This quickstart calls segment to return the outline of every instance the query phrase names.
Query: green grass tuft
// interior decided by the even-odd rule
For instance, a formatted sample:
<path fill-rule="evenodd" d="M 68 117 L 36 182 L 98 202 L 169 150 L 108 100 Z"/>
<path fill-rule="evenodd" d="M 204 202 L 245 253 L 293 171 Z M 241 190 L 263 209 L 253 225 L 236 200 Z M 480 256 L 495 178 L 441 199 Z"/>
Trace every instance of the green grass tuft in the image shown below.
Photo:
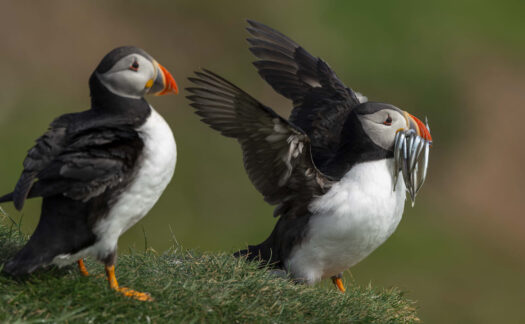
<path fill-rule="evenodd" d="M 412 302 L 404 298 L 402 293 L 396 289 L 375 289 L 371 287 L 358 287 L 348 283 L 347 294 L 342 294 L 334 289 L 321 286 L 309 287 L 293 284 L 285 280 L 274 277 L 254 264 L 237 259 L 226 253 L 200 253 L 174 248 L 160 255 L 154 251 L 136 252 L 118 258 L 117 275 L 120 284 L 141 291 L 149 292 L 155 298 L 155 302 L 140 302 L 119 295 L 108 288 L 105 280 L 95 276 L 103 273 L 103 267 L 97 262 L 85 260 L 92 277 L 81 277 L 75 266 L 58 269 L 53 267 L 37 272 L 25 281 L 19 281 L 0 275 L 0 322 L 36 322 L 40 323 L 77 322 L 131 323 L 136 322 L 254 322 L 266 323 L 311 322 L 402 323 L 419 322 Z M 0 265 L 16 251 L 26 239 L 15 226 L 11 228 L 0 224 Z"/>

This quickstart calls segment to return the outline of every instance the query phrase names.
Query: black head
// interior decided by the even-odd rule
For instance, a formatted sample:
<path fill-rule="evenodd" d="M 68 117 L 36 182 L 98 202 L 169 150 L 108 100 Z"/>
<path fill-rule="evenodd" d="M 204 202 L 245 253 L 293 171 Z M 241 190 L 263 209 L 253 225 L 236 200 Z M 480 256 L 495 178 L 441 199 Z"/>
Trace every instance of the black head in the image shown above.
<path fill-rule="evenodd" d="M 132 46 L 124 46 L 116 48 L 104 56 L 90 78 L 90 87 L 93 106 L 99 106 L 104 105 L 104 102 L 111 101 L 120 98 L 125 98 L 135 100 L 141 100 L 145 94 L 154 94 L 159 95 L 178 92 L 177 86 L 171 74 L 142 49 Z"/>
<path fill-rule="evenodd" d="M 362 162 L 378 160 L 393 157 L 394 151 L 394 140 L 398 131 L 412 128 L 423 137 L 431 140 L 429 131 L 419 119 L 400 109 L 390 104 L 374 102 L 367 102 L 361 104 L 354 108 L 348 116 L 342 131 L 340 146 L 338 152 L 330 162 L 331 176 L 339 177 L 346 173 L 354 164 Z"/>

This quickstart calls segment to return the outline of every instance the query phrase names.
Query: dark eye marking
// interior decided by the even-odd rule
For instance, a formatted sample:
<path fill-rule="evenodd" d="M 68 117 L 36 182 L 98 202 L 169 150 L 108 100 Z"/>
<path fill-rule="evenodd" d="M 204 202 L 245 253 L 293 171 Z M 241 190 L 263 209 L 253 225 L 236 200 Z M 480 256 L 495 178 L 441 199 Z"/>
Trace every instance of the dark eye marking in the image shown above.
<path fill-rule="evenodd" d="M 139 67 L 139 63 L 135 60 L 130 66 L 129 69 L 134 71 L 138 71 Z"/>
<path fill-rule="evenodd" d="M 387 126 L 391 126 L 392 124 L 392 119 L 389 115 L 387 118 L 383 123 L 383 124 Z"/>

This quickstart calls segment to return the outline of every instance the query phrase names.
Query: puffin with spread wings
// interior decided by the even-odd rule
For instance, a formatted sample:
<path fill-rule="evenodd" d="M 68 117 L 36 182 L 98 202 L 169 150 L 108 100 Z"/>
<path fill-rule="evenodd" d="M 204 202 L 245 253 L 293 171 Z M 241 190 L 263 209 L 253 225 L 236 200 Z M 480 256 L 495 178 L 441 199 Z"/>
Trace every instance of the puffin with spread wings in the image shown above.
<path fill-rule="evenodd" d="M 293 101 L 293 110 L 288 121 L 225 79 L 205 69 L 189 79 L 197 86 L 187 89 L 191 94 L 188 98 L 202 121 L 225 136 L 236 138 L 242 147 L 244 165 L 250 179 L 269 204 L 276 205 L 274 216 L 279 218 L 270 236 L 259 245 L 251 246 L 235 255 L 262 261 L 272 267 L 286 271 L 296 282 L 312 284 L 329 277 L 341 291 L 345 290 L 341 278 L 343 272 L 362 260 L 383 243 L 394 232 L 402 217 L 407 191 L 413 202 L 426 177 L 429 152 L 432 141 L 428 126 L 412 115 L 390 104 L 364 101 L 362 96 L 345 86 L 324 61 L 313 56 L 289 38 L 268 26 L 249 20 L 250 50 L 259 60 L 253 63 L 260 74 L 278 93 Z"/>
<path fill-rule="evenodd" d="M 170 181 L 174 172 L 176 160 L 176 146 L 171 129 L 162 117 L 143 99 L 146 94 L 164 95 L 178 92 L 178 88 L 171 74 L 145 51 L 132 45 L 115 48 L 103 58 L 89 79 L 91 109 L 58 117 L 51 124 L 48 131 L 36 141 L 36 145 L 30 149 L 23 163 L 24 168 L 13 192 L 0 197 L 0 202 L 13 201 L 16 208 L 21 210 L 27 198 L 43 197 L 41 215 L 38 225 L 27 244 L 3 266 L 2 272 L 16 277 L 29 274 L 39 268 L 52 264 L 62 265 L 77 262 L 82 275 L 89 275 L 82 259 L 87 256 L 92 256 L 104 263 L 109 286 L 127 296 L 140 300 L 152 300 L 150 295 L 119 286 L 115 276 L 115 267 L 118 237 L 146 215 L 156 202 Z"/>

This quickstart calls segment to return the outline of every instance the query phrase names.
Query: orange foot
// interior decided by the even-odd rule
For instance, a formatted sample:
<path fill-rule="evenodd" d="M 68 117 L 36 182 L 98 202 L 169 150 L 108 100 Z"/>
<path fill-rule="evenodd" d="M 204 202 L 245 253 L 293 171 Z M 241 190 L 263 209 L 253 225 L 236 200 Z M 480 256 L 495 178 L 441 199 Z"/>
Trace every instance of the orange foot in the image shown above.
<path fill-rule="evenodd" d="M 149 293 L 136 291 L 125 287 L 119 287 L 115 290 L 121 293 L 125 296 L 138 300 L 143 301 L 154 301 L 154 300 Z"/>
<path fill-rule="evenodd" d="M 152 301 L 154 300 L 149 293 L 145 293 L 136 291 L 125 287 L 119 287 L 118 283 L 115 276 L 115 269 L 114 265 L 108 266 L 106 265 L 106 269 L 107 277 L 110 288 L 126 296 L 137 300 L 144 301 Z"/>
<path fill-rule="evenodd" d="M 87 270 L 83 261 L 83 259 L 80 259 L 77 261 L 79 270 L 82 276 L 89 276 L 89 272 Z"/>
<path fill-rule="evenodd" d="M 332 277 L 332 280 L 335 286 L 343 293 L 345 293 L 346 290 L 344 286 L 341 278 L 339 277 L 334 277 L 336 276 Z"/>

